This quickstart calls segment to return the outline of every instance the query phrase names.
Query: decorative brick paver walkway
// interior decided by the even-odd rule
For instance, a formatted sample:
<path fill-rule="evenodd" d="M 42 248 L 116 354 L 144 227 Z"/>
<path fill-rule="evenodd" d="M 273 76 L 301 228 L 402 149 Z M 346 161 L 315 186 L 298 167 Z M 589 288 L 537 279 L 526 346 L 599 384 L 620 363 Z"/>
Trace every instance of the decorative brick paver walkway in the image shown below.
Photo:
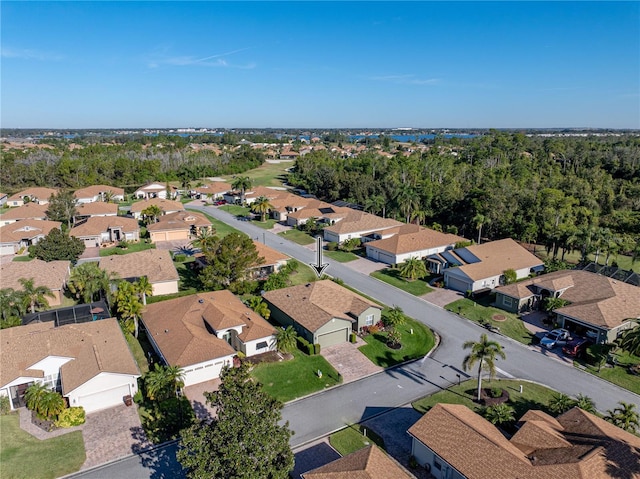
<path fill-rule="evenodd" d="M 353 344 L 348 342 L 332 346 L 326 347 L 321 349 L 321 355 L 342 375 L 344 384 L 374 374 L 384 369 L 374 364 L 356 348 L 366 344 L 361 338 L 357 338 L 357 343 Z"/>

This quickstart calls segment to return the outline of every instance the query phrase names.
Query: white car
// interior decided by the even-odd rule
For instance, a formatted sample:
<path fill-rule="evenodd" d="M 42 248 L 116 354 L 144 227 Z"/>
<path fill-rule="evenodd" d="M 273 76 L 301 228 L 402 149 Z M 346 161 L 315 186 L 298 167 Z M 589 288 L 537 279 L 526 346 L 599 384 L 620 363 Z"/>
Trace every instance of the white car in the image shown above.
<path fill-rule="evenodd" d="M 569 332 L 565 329 L 555 329 L 545 335 L 542 339 L 540 344 L 544 347 L 548 349 L 552 349 L 557 346 L 564 345 L 566 344 L 570 337 Z"/>

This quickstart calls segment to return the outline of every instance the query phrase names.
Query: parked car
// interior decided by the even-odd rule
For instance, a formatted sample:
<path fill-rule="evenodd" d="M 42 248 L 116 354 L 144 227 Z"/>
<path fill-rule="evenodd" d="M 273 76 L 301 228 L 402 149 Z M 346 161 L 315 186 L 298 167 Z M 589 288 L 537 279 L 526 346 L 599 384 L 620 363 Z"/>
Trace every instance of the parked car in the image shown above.
<path fill-rule="evenodd" d="M 544 336 L 541 341 L 542 346 L 548 349 L 552 349 L 557 346 L 566 344 L 569 339 L 569 332 L 565 329 L 555 329 Z"/>
<path fill-rule="evenodd" d="M 562 349 L 563 353 L 568 356 L 573 357 L 579 357 L 583 355 L 588 347 L 593 343 L 590 339 L 586 338 L 582 338 L 578 337 L 573 339 L 566 344 Z"/>
<path fill-rule="evenodd" d="M 218 200 L 214 201 L 214 205 L 218 206 L 223 205 L 225 205 L 227 203 L 226 200 L 222 199 L 220 200 Z"/>

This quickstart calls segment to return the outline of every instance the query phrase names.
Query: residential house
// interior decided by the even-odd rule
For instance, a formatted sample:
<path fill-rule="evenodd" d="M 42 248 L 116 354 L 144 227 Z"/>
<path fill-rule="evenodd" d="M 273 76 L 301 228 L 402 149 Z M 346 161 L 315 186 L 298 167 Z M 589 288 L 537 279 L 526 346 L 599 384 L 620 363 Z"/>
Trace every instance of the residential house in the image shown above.
<path fill-rule="evenodd" d="M 86 247 L 92 247 L 107 246 L 124 240 L 129 241 L 139 241 L 140 228 L 137 220 L 131 218 L 119 216 L 92 216 L 72 227 L 69 234 L 84 241 Z"/>
<path fill-rule="evenodd" d="M 0 215 L 0 226 L 2 226 L 26 219 L 37 220 L 46 220 L 47 216 L 48 204 L 28 203 L 21 206 L 9 209 L 6 213 Z"/>
<path fill-rule="evenodd" d="M 544 266 L 542 261 L 510 238 L 474 245 L 428 256 L 427 260 L 431 271 L 435 262 L 443 273 L 445 286 L 451 289 L 462 292 L 470 291 L 475 292 L 490 290 L 504 283 L 504 271 L 511 269 L 515 271 L 517 280 L 524 278 L 543 270 Z"/>
<path fill-rule="evenodd" d="M 88 413 L 123 404 L 124 396 L 133 396 L 137 391 L 137 380 L 141 375 L 116 318 L 56 327 L 53 322 L 38 323 L 0 330 L 0 395 L 9 396 L 11 409 L 25 406 L 24 394 L 30 384 L 42 383 L 61 392 L 71 406 L 81 406 Z"/>
<path fill-rule="evenodd" d="M 81 203 L 76 206 L 77 213 L 74 217 L 74 223 L 76 224 L 94 216 L 118 216 L 118 205 L 113 203 L 109 203 L 98 201 L 97 202 Z"/>
<path fill-rule="evenodd" d="M 153 296 L 163 295 L 177 293 L 179 288 L 179 275 L 171 258 L 169 251 L 164 250 L 149 249 L 143 251 L 125 254 L 126 255 L 113 255 L 100 258 L 99 267 L 109 273 L 115 274 L 116 278 L 133 282 L 145 275 L 152 286 Z"/>
<path fill-rule="evenodd" d="M 536 410 L 530 410 L 521 418 L 518 430 L 509 440 L 491 423 L 465 406 L 439 403 L 434 406 L 408 430 L 412 440 L 412 456 L 437 479 L 483 479 L 495 477 L 521 479 L 576 478 L 600 479 L 625 477 L 629 478 L 640 477 L 640 438 L 613 425 L 597 416 L 576 407 L 556 418 Z"/>
<path fill-rule="evenodd" d="M 218 378 L 223 367 L 233 365 L 233 358 L 239 351 L 248 357 L 276 349 L 275 329 L 264 319 L 246 306 L 228 290 L 222 290 L 191 295 L 148 305 L 142 315 L 141 322 L 153 347 L 166 364 L 181 367 L 185 374 L 184 381 L 187 386 Z"/>
<path fill-rule="evenodd" d="M 456 235 L 444 233 L 412 224 L 406 224 L 401 226 L 373 232 L 363 239 L 365 249 L 368 258 L 390 264 L 397 264 L 405 262 L 408 258 L 417 258 L 421 259 L 431 255 L 455 248 L 455 244 L 466 240 Z"/>
<path fill-rule="evenodd" d="M 289 193 L 288 194 L 274 199 L 270 199 L 270 203 L 272 207 L 270 212 L 270 216 L 278 221 L 286 222 L 288 215 L 313 204 L 319 200 L 311 198 L 307 198 Z"/>
<path fill-rule="evenodd" d="M 181 240 L 189 241 L 195 239 L 200 232 L 212 229 L 212 223 L 207 217 L 200 213 L 183 210 L 161 216 L 156 223 L 150 224 L 147 228 L 152 243 L 156 243 L 160 241 Z"/>
<path fill-rule="evenodd" d="M 32 187 L 24 190 L 11 196 L 7 199 L 7 205 L 11 207 L 23 206 L 25 203 L 34 202 L 42 205 L 48 203 L 51 196 L 58 193 L 57 189 L 42 187 Z"/>
<path fill-rule="evenodd" d="M 331 225 L 342 220 L 355 211 L 349 208 L 336 206 L 314 198 L 305 207 L 296 211 L 292 211 L 287 214 L 287 226 L 297 227 L 304 224 L 312 218 L 321 223 Z"/>
<path fill-rule="evenodd" d="M 325 465 L 302 474 L 302 479 L 411 479 L 416 477 L 411 474 L 397 462 L 376 446 L 370 445 L 366 447 L 331 462 Z"/>
<path fill-rule="evenodd" d="M 125 195 L 124 189 L 117 187 L 106 185 L 93 185 L 88 187 L 79 189 L 74 192 L 75 197 L 80 204 L 106 201 L 106 197 L 110 195 L 111 201 L 124 201 Z"/>
<path fill-rule="evenodd" d="M 577 334 L 589 336 L 597 342 L 613 342 L 623 331 L 636 325 L 636 320 L 640 318 L 640 288 L 608 277 L 581 270 L 564 270 L 546 274 L 524 281 L 496 288 L 496 306 L 511 312 L 521 312 L 538 308 L 546 298 L 559 298 L 566 300 L 568 304 L 554 310 L 557 322 L 560 326 Z"/>
<path fill-rule="evenodd" d="M 159 198 L 154 198 L 137 202 L 131 206 L 130 213 L 135 219 L 142 219 L 142 211 L 151 206 L 157 206 L 161 211 L 163 215 L 185 210 L 185 209 L 182 203 L 178 201 L 169 200 L 157 197 Z"/>
<path fill-rule="evenodd" d="M 34 259 L 27 262 L 10 262 L 0 265 L 0 276 L 2 284 L 2 288 L 11 288 L 16 291 L 21 291 L 23 287 L 19 280 L 22 279 L 33 279 L 35 287 L 44 286 L 50 289 L 54 296 L 45 296 L 50 307 L 62 305 L 65 286 L 70 274 L 70 261 L 56 261 L 46 262 L 39 259 Z"/>
<path fill-rule="evenodd" d="M 278 271 L 286 264 L 290 257 L 258 241 L 254 240 L 253 242 L 256 248 L 259 258 L 262 258 L 263 262 L 259 265 L 253 268 L 253 274 L 255 278 L 265 279 L 270 275 Z"/>
<path fill-rule="evenodd" d="M 38 242 L 48 235 L 51 230 L 55 228 L 60 228 L 61 223 L 53 221 L 26 219 L 0 227 L 0 255 L 15 254 Z"/>
<path fill-rule="evenodd" d="M 232 189 L 231 185 L 225 182 L 213 182 L 197 187 L 190 190 L 190 197 L 199 197 L 204 199 L 206 198 L 214 200 L 221 199 L 223 198 L 225 194 L 229 193 Z"/>
<path fill-rule="evenodd" d="M 384 218 L 361 211 L 351 209 L 348 213 L 342 220 L 338 221 L 331 225 L 324 228 L 324 239 L 327 241 L 341 243 L 347 240 L 356 238 L 360 239 L 368 234 L 402 226 L 404 224 L 394 219 Z"/>
<path fill-rule="evenodd" d="M 178 189 L 171 185 L 153 182 L 143 186 L 138 189 L 134 192 L 133 196 L 138 199 L 149 199 L 153 198 L 172 199 L 178 197 Z M 167 191 L 167 190 L 169 190 L 169 196 Z"/>
<path fill-rule="evenodd" d="M 262 186 L 255 186 L 245 191 L 244 195 L 245 199 L 245 204 L 249 205 L 261 197 L 267 197 L 270 201 L 279 198 L 285 197 L 290 194 L 286 190 L 266 187 Z M 223 197 L 228 203 L 235 204 L 240 204 L 242 199 L 242 195 L 240 191 L 232 190 L 223 195 Z"/>
<path fill-rule="evenodd" d="M 265 292 L 263 297 L 271 311 L 271 317 L 284 326 L 292 325 L 300 335 L 310 342 L 319 344 L 324 347 L 342 343 L 348 341 L 350 333 L 359 331 L 362 327 L 372 325 L 380 321 L 382 308 L 378 305 L 330 280 L 323 280 L 311 283 Z"/>

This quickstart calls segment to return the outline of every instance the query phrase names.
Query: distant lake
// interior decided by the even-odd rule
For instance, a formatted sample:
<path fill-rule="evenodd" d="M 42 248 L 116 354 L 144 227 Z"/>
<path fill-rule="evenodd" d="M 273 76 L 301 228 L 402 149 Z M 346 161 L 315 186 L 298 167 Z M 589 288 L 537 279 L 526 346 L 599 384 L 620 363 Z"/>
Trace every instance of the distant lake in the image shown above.
<path fill-rule="evenodd" d="M 433 140 L 437 136 L 433 134 L 421 134 L 419 135 L 389 135 L 389 138 L 399 142 L 420 142 L 425 139 L 429 140 Z M 475 138 L 479 135 L 471 134 L 445 134 L 440 136 L 446 139 L 456 138 L 467 139 Z M 379 135 L 350 135 L 349 138 L 350 141 L 358 141 L 367 138 L 379 138 Z"/>

